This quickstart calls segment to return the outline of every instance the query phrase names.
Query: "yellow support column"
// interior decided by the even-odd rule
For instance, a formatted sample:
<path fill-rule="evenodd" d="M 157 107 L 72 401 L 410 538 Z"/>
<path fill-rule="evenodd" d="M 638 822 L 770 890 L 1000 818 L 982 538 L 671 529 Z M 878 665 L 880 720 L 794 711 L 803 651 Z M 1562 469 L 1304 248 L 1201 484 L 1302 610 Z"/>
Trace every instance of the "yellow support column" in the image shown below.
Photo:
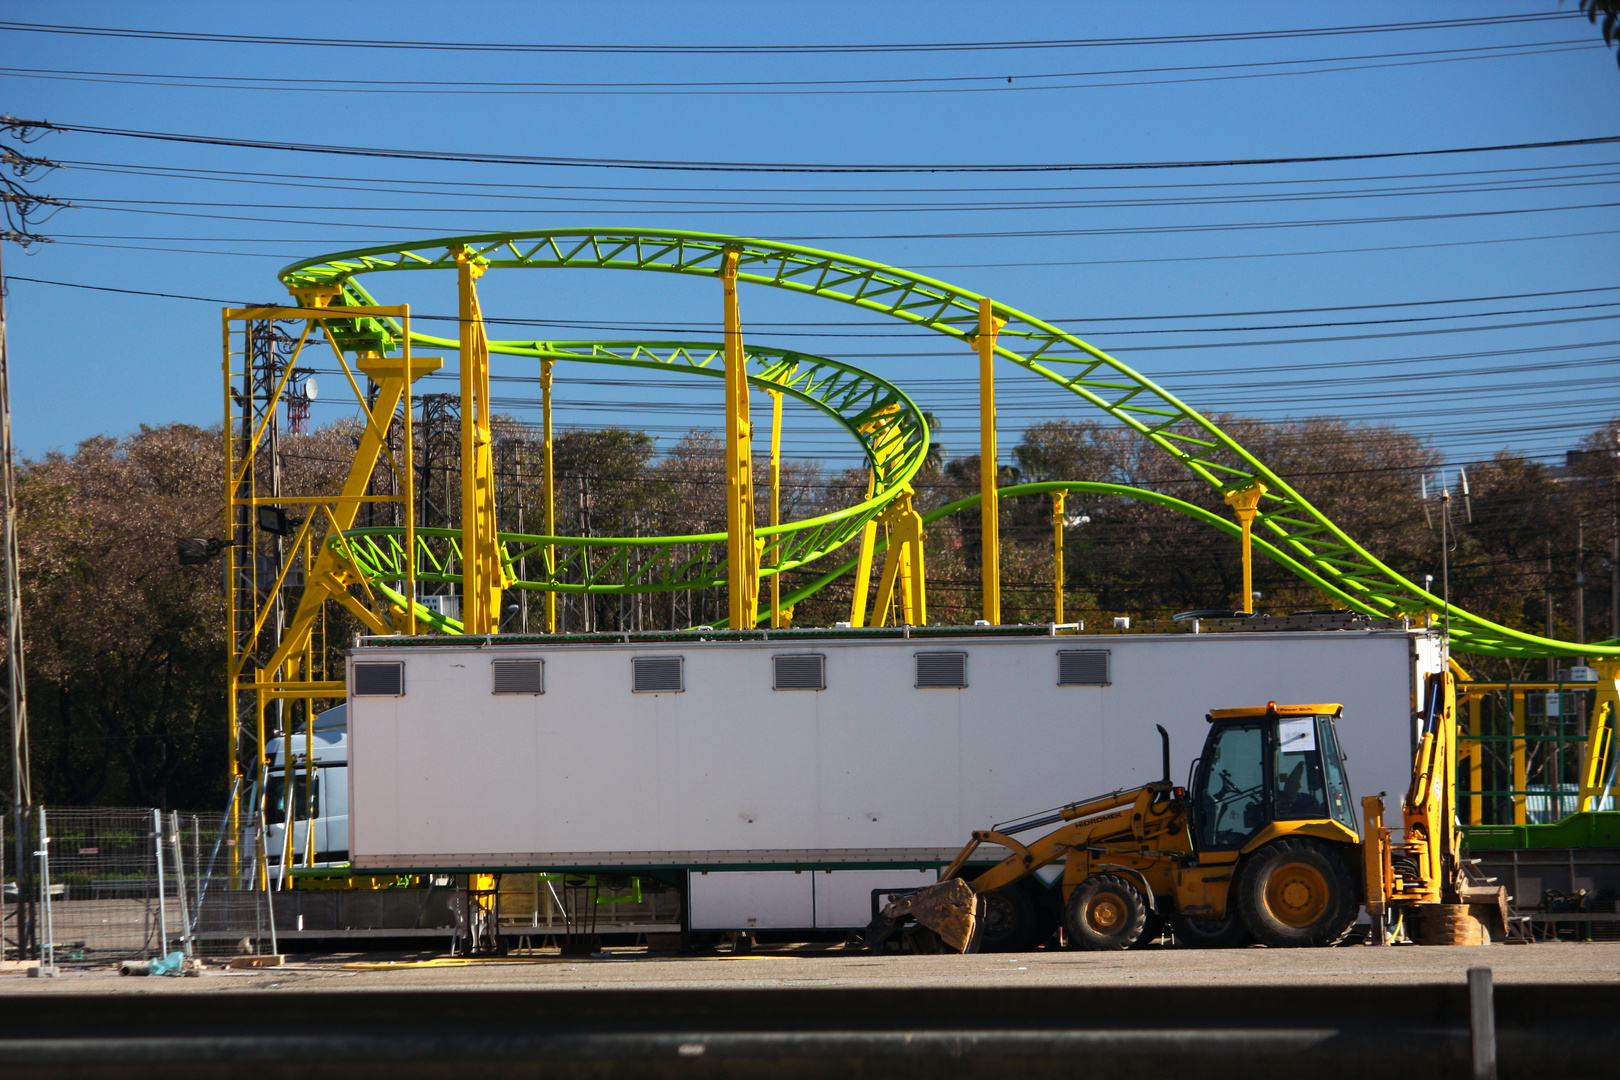
<path fill-rule="evenodd" d="M 1616 793 L 1611 790 L 1617 752 L 1616 737 L 1620 732 L 1620 673 L 1620 661 L 1593 661 L 1599 676 L 1589 730 L 1580 800 L 1577 808 L 1582 811 L 1599 809 L 1605 796 Z"/>
<path fill-rule="evenodd" d="M 770 448 L 770 527 L 780 526 L 780 441 L 783 413 L 783 401 L 781 391 L 769 391 L 772 402 L 772 422 Z M 770 624 L 773 629 L 783 626 L 780 603 L 780 573 L 772 573 L 771 580 Z M 780 536 L 773 533 L 770 560 L 773 567 L 780 564 Z"/>
<path fill-rule="evenodd" d="M 491 419 L 488 341 L 475 286 L 485 267 L 468 248 L 457 250 L 460 335 L 460 399 L 461 403 L 463 628 L 469 634 L 491 634 L 499 629 L 501 595 L 505 582 L 497 545 Z"/>
<path fill-rule="evenodd" d="M 923 552 L 923 529 L 921 515 L 915 511 L 912 502 L 913 493 L 908 486 L 879 517 L 883 524 L 889 526 L 889 543 L 885 553 L 884 564 L 869 623 L 873 627 L 887 625 L 897 586 L 900 590 L 901 618 L 905 625 L 926 625 L 925 570 Z"/>
<path fill-rule="evenodd" d="M 990 298 L 981 298 L 979 302 L 978 327 L 971 340 L 979 358 L 980 405 L 981 545 L 983 619 L 994 625 L 1000 624 L 998 460 L 993 366 L 997 333 L 1005 321 L 994 316 Z"/>
<path fill-rule="evenodd" d="M 729 626 L 733 629 L 751 629 L 758 621 L 758 548 L 756 544 L 752 479 L 752 426 L 749 419 L 749 392 L 737 294 L 738 250 L 724 252 L 721 273 L 723 288 L 726 431 Z"/>
<path fill-rule="evenodd" d="M 1267 491 L 1263 484 L 1255 482 L 1243 487 L 1227 490 L 1225 494 L 1225 501 L 1232 507 L 1241 527 L 1242 587 L 1243 611 L 1252 614 L 1254 609 L 1252 565 L 1251 531 L 1260 499 Z"/>
<path fill-rule="evenodd" d="M 863 526 L 854 578 L 854 590 L 851 603 L 849 623 L 853 628 L 865 625 L 866 614 L 875 549 L 877 522 L 875 517 Z M 875 471 L 869 470 L 865 499 L 870 499 L 875 489 Z"/>
<path fill-rule="evenodd" d="M 1482 702 L 1478 694 L 1470 694 L 1468 698 L 1469 734 L 1474 738 L 1469 742 L 1468 759 L 1468 776 L 1469 798 L 1468 823 L 1474 825 L 1483 824 L 1483 769 L 1484 749 L 1482 723 Z"/>
<path fill-rule="evenodd" d="M 1527 824 L 1527 805 L 1525 792 L 1527 783 L 1526 730 L 1526 706 L 1525 691 L 1511 691 L 1510 704 L 1512 715 L 1512 732 L 1513 736 L 1511 756 L 1513 823 L 1517 825 Z"/>
<path fill-rule="evenodd" d="M 1065 492 L 1059 491 L 1053 494 L 1053 504 L 1052 517 L 1054 532 L 1054 623 L 1064 623 L 1064 586 L 1065 582 L 1064 561 Z"/>
<path fill-rule="evenodd" d="M 552 405 L 552 369 L 554 361 L 545 358 L 541 362 L 541 380 L 543 415 L 543 459 L 545 502 L 544 507 L 544 530 L 547 537 L 555 536 L 554 467 L 554 451 Z M 545 624 L 547 633 L 556 633 L 556 596 L 554 587 L 548 589 L 545 595 Z M 547 544 L 545 551 L 545 567 L 548 584 L 554 586 L 555 562 L 555 544 Z"/>

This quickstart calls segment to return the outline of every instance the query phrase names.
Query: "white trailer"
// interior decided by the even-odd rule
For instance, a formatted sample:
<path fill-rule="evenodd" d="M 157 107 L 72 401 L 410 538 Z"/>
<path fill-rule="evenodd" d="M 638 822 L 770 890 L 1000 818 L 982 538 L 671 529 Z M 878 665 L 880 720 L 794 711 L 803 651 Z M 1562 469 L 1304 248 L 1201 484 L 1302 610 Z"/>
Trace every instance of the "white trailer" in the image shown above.
<path fill-rule="evenodd" d="M 914 886 L 951 860 L 972 831 L 1162 775 L 1155 723 L 1169 730 L 1178 782 L 1203 743 L 1208 709 L 1275 702 L 1343 704 L 1340 734 L 1355 795 L 1403 791 L 1408 783 L 1420 679 L 1445 663 L 1439 635 L 1421 630 L 1080 635 L 1040 627 L 593 635 L 589 639 L 366 638 L 348 656 L 350 852 L 357 872 L 429 872 L 642 869 L 687 875 L 687 925 L 698 930 L 850 927 L 868 921 L 872 889 Z"/>

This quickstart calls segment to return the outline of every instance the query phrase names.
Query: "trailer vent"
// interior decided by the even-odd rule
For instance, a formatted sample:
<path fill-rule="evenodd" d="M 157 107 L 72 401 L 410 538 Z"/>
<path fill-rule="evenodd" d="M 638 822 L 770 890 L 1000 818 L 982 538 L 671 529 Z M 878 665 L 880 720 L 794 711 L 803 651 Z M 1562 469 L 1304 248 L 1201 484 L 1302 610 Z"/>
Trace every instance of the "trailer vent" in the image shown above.
<path fill-rule="evenodd" d="M 915 684 L 916 688 L 963 688 L 967 687 L 966 670 L 967 654 L 960 652 L 927 652 L 915 654 L 916 669 Z"/>
<path fill-rule="evenodd" d="M 543 672 L 545 663 L 540 659 L 492 660 L 493 682 L 493 693 L 497 695 L 539 695 L 544 693 Z"/>
<path fill-rule="evenodd" d="M 683 668 L 683 658 L 678 656 L 668 657 L 632 657 L 633 677 L 633 693 L 667 693 L 684 691 Z"/>
<path fill-rule="evenodd" d="M 391 696 L 398 697 L 404 695 L 404 664 L 400 662 L 355 662 L 353 666 L 353 692 L 355 696 Z"/>
<path fill-rule="evenodd" d="M 1059 672 L 1058 686 L 1100 686 L 1110 685 L 1110 652 L 1106 650 L 1066 650 L 1058 652 Z"/>
<path fill-rule="evenodd" d="M 773 689 L 781 691 L 809 690 L 816 691 L 825 690 L 825 657 L 820 654 L 785 654 L 773 656 Z"/>

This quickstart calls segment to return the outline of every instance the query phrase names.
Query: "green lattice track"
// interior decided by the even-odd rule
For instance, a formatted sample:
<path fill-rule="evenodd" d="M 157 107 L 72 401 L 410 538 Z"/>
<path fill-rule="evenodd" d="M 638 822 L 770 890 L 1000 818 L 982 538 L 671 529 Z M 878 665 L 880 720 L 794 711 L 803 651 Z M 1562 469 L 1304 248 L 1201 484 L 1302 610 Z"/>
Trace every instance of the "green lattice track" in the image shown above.
<path fill-rule="evenodd" d="M 444 238 L 346 252 L 295 263 L 279 275 L 289 285 L 338 285 L 351 305 L 373 302 L 356 278 L 369 274 L 455 270 L 455 252 L 467 247 L 494 269 L 597 269 L 647 271 L 717 278 L 726 251 L 739 252 L 738 281 L 839 301 L 935 331 L 969 346 L 977 325 L 980 294 L 904 270 L 798 245 L 696 232 L 636 229 L 560 229 Z M 1377 617 L 1439 610 L 1443 602 L 1378 561 L 1265 465 L 1206 418 L 1118 360 L 1063 330 L 998 302 L 993 312 L 1006 321 L 997 340 L 996 355 L 1071 391 L 1081 403 L 1121 423 L 1211 485 L 1220 489 L 1262 481 L 1267 489 L 1255 527 L 1257 546 L 1355 609 Z M 1620 659 L 1620 644 L 1580 645 L 1519 632 L 1453 606 L 1449 610 L 1455 648 L 1463 652 L 1517 656 L 1581 655 Z M 386 349 L 396 345 L 397 328 L 373 319 L 359 319 L 341 331 L 345 346 Z M 783 535 L 824 527 L 820 519 L 783 527 Z M 510 545 L 537 545 L 547 537 L 506 537 Z M 725 576 L 710 554 L 709 576 Z M 596 542 L 556 540 L 588 548 Z M 502 352 L 522 350 L 508 342 Z"/>

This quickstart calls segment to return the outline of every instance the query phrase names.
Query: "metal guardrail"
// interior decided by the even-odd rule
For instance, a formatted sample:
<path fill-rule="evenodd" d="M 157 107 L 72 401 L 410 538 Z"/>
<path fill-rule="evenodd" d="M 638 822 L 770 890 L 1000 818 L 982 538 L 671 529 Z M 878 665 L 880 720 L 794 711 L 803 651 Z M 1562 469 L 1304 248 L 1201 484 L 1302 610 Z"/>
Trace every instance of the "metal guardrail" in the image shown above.
<path fill-rule="evenodd" d="M 971 1073 L 976 1077 L 1148 1077 L 1194 1067 L 1202 1080 L 1278 1075 L 1363 1080 L 1375 1069 L 1434 1079 L 1503 1080 L 1554 1075 L 1606 1075 L 1620 1055 L 1620 985 L 1507 985 L 1492 989 L 1488 971 L 1475 969 L 1468 983 L 1441 985 L 770 989 L 276 992 L 16 995 L 6 998 L 0 1053 L 7 1076 L 225 1077 L 251 1063 L 256 1076 L 425 1077 L 543 1071 L 547 1077 L 878 1076 L 891 1080 Z"/>

